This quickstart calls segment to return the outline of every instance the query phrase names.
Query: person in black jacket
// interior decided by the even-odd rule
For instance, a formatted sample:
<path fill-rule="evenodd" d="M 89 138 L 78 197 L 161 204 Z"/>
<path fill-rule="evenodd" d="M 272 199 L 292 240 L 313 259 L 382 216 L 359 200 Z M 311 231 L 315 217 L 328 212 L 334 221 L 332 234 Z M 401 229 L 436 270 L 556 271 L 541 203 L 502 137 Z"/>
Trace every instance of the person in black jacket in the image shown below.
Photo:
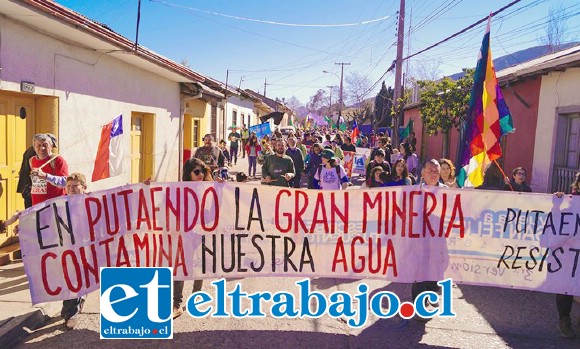
<path fill-rule="evenodd" d="M 32 206 L 32 202 L 31 191 L 32 181 L 30 175 L 31 171 L 29 159 L 36 155 L 34 148 L 31 146 L 24 152 L 22 161 L 21 166 L 19 172 L 19 178 L 17 186 L 17 192 L 21 194 L 24 200 L 25 208 L 28 208 Z M 55 143 L 53 140 L 53 147 L 55 147 Z"/>
<path fill-rule="evenodd" d="M 562 337 L 572 339 L 576 337 L 576 335 L 573 329 L 571 317 L 571 312 L 574 301 L 574 296 L 567 294 L 556 294 L 556 304 L 559 316 L 559 322 L 557 328 L 559 332 Z M 571 195 L 580 195 L 580 172 L 577 172 L 574 181 L 571 186 Z M 562 192 L 558 192 L 554 193 L 560 198 L 565 194 Z"/>
<path fill-rule="evenodd" d="M 345 144 L 344 142 L 341 146 L 341 150 L 343 150 L 343 152 L 347 151 L 352 152 L 356 152 L 356 148 L 354 144 L 353 145 L 352 140 L 350 136 L 346 136 L 345 139 Z"/>
<path fill-rule="evenodd" d="M 523 167 L 515 167 L 512 172 L 512 178 L 511 180 L 507 177 L 504 178 L 505 185 L 503 190 L 506 191 L 529 192 L 532 192 L 532 190 L 526 182 L 527 172 Z"/>
<path fill-rule="evenodd" d="M 288 147 L 286 150 L 286 154 L 293 160 L 295 172 L 295 175 L 289 182 L 290 187 L 297 188 L 301 188 L 301 177 L 304 172 L 304 159 L 301 150 L 296 147 L 297 140 L 293 136 L 287 139 Z"/>
<path fill-rule="evenodd" d="M 390 164 L 386 161 L 385 156 L 385 151 L 382 149 L 377 149 L 374 160 L 370 161 L 366 168 L 366 174 L 365 179 L 369 179 L 370 178 L 371 170 L 376 167 L 380 167 L 382 168 L 384 172 L 391 173 L 391 168 Z"/>
<path fill-rule="evenodd" d="M 321 143 L 314 143 L 311 147 L 309 152 L 306 157 L 306 161 L 307 165 L 305 171 L 308 176 L 308 189 L 315 189 L 314 181 L 314 177 L 318 168 L 322 163 L 321 153 L 323 149 Z"/>

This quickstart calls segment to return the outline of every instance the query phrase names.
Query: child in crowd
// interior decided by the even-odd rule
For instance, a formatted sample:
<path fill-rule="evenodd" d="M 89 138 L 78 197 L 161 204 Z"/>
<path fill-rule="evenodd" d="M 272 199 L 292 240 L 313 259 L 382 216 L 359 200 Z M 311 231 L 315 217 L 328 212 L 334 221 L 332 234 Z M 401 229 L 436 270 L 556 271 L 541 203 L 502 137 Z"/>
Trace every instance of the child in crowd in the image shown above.
<path fill-rule="evenodd" d="M 219 143 L 218 147 L 219 147 L 227 162 L 228 166 L 231 166 L 231 159 L 229 151 L 227 149 L 227 144 L 225 140 L 221 140 Z"/>
<path fill-rule="evenodd" d="M 85 295 L 83 297 L 66 300 L 64 300 L 62 304 L 61 315 L 65 321 L 65 328 L 71 330 L 77 326 L 80 312 L 81 313 L 86 297 Z M 67 195 L 86 194 L 87 184 L 86 177 L 81 173 L 72 173 L 67 176 L 65 190 Z M 18 225 L 14 229 L 14 233 L 18 235 Z M 15 217 L 19 216 L 18 212 Z"/>

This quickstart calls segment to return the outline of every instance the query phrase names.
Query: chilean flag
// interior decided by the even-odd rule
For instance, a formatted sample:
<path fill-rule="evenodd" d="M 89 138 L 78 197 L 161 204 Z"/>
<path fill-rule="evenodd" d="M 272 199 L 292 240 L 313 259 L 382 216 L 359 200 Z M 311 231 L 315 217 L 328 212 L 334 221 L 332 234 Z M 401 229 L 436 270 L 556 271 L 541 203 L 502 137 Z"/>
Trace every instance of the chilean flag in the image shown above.
<path fill-rule="evenodd" d="M 102 129 L 92 177 L 92 182 L 119 175 L 123 172 L 123 148 L 122 139 L 123 131 L 122 114 L 103 126 Z"/>
<path fill-rule="evenodd" d="M 355 120 L 353 123 L 351 135 L 351 139 L 353 143 L 355 142 L 358 137 L 359 133 L 359 129 L 357 124 Z"/>

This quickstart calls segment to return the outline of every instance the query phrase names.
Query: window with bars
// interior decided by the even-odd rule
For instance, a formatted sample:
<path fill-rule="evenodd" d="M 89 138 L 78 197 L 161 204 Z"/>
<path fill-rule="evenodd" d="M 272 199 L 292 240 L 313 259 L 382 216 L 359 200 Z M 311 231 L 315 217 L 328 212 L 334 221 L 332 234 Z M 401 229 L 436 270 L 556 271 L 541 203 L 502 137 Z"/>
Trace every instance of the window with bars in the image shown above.
<path fill-rule="evenodd" d="M 553 170 L 551 191 L 569 192 L 571 183 L 574 179 L 575 175 L 580 169 L 580 112 L 559 114 L 557 125 L 557 136 L 555 142 L 554 166 Z"/>
<path fill-rule="evenodd" d="M 571 115 L 568 120 L 568 125 L 566 155 L 566 161 L 565 166 L 569 168 L 574 168 L 578 170 L 580 162 L 580 114 L 576 113 Z"/>

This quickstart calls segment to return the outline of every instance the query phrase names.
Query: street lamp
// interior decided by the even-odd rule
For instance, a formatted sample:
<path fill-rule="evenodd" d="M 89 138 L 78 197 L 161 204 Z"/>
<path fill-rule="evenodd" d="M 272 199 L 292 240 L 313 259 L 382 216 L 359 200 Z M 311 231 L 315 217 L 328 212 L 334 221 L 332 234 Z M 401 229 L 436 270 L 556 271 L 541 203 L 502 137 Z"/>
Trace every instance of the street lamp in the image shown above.
<path fill-rule="evenodd" d="M 337 125 L 338 123 L 339 125 L 342 114 L 341 115 L 342 110 L 343 98 L 343 75 L 344 65 L 350 65 L 350 63 L 336 63 L 334 64 L 341 65 L 341 73 L 340 77 L 335 73 L 329 71 L 323 70 L 323 73 L 327 73 L 335 75 L 340 80 L 339 93 L 339 106 L 338 121 Z"/>
<path fill-rule="evenodd" d="M 330 71 L 323 70 L 323 73 L 327 74 L 331 74 L 336 76 L 340 81 L 339 92 L 339 98 L 338 109 L 339 107 L 338 116 L 339 114 L 338 119 L 337 126 L 339 121 L 340 122 L 341 113 L 342 105 L 342 78 L 335 73 Z M 330 86 L 326 86 L 331 88 L 331 94 L 332 92 L 332 87 Z"/>
<path fill-rule="evenodd" d="M 330 118 L 332 118 L 332 92 L 333 86 L 331 85 L 329 86 L 325 86 L 330 89 L 329 98 L 329 108 Z"/>

